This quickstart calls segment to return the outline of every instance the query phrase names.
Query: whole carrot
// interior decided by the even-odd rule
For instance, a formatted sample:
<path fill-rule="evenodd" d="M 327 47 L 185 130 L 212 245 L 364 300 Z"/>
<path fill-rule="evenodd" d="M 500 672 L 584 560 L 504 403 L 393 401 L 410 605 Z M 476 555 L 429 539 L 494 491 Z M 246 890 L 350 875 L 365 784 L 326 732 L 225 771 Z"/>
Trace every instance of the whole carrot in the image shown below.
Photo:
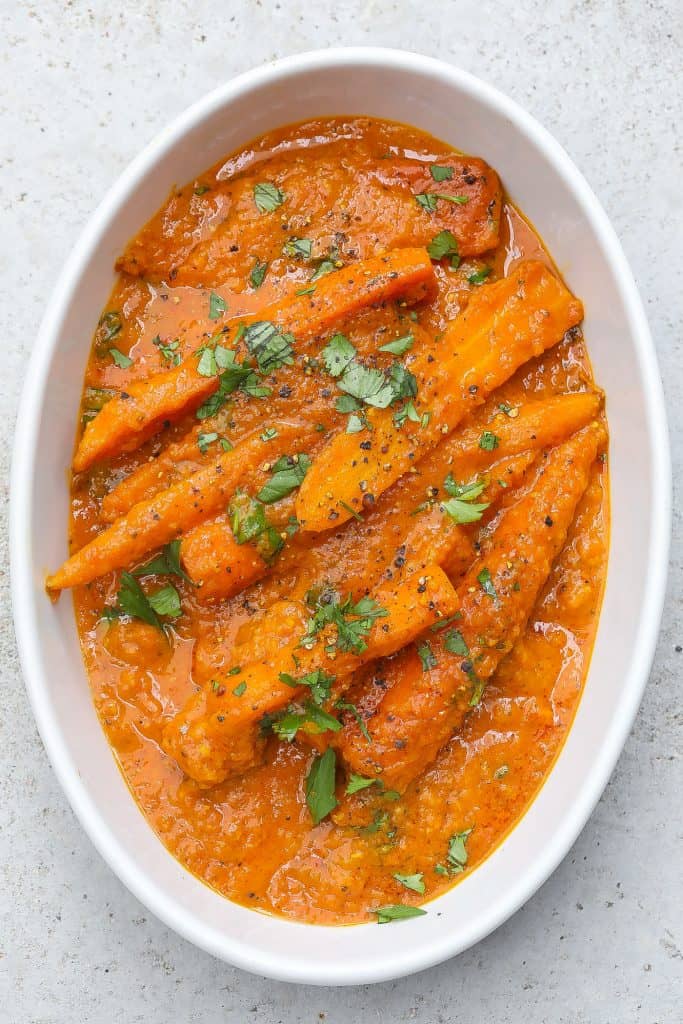
<path fill-rule="evenodd" d="M 417 380 L 416 421 L 397 422 L 393 409 L 370 409 L 367 413 L 370 447 L 365 459 L 359 459 L 359 444 L 365 440 L 360 434 L 337 434 L 319 455 L 297 497 L 296 513 L 303 529 L 315 532 L 325 530 L 350 518 L 362 506 L 364 493 L 376 498 L 450 432 L 496 388 L 506 381 L 522 364 L 560 341 L 566 332 L 583 318 L 582 306 L 547 267 L 537 260 L 521 264 L 511 276 L 477 290 L 463 313 L 450 324 L 442 340 L 441 359 L 421 359 L 419 352 L 409 367 Z"/>
<path fill-rule="evenodd" d="M 604 427 L 596 421 L 578 432 L 570 440 L 542 455 L 536 477 L 517 501 L 501 513 L 482 545 L 482 552 L 457 588 L 459 616 L 449 629 L 423 636 L 422 642 L 430 645 L 428 663 L 420 656 L 419 647 L 406 650 L 396 658 L 383 664 L 352 693 L 372 742 L 365 740 L 355 720 L 347 722 L 337 744 L 349 770 L 367 777 L 379 774 L 388 787 L 403 790 L 433 759 L 471 708 L 481 698 L 486 682 L 522 632 L 554 560 L 562 548 L 578 502 L 587 485 L 592 464 L 605 438 Z M 381 688 L 374 680 L 381 678 Z"/>
<path fill-rule="evenodd" d="M 406 249 L 396 250 L 343 268 L 320 279 L 313 294 L 293 295 L 256 315 L 231 322 L 229 337 L 234 337 L 232 328 L 262 322 L 275 325 L 279 330 L 293 335 L 296 343 L 307 343 L 339 321 L 368 306 L 402 296 L 414 299 L 423 295 L 425 286 L 433 280 L 434 273 L 430 258 L 424 249 Z M 200 371 L 200 360 L 196 354 L 187 358 L 177 367 L 130 385 L 126 390 L 110 400 L 96 417 L 87 424 L 73 460 L 74 471 L 83 471 L 97 461 L 135 448 L 153 433 L 198 406 L 218 389 L 220 381 L 217 373 L 206 377 Z"/>

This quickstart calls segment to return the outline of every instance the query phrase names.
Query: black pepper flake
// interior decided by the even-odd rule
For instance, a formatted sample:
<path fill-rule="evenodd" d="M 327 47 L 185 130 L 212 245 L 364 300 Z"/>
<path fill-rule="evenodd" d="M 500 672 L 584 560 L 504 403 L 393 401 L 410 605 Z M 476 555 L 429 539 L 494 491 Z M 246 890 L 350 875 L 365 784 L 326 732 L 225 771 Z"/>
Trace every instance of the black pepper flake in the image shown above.
<path fill-rule="evenodd" d="M 544 521 L 546 526 L 551 527 L 553 526 L 553 520 L 550 515 L 547 515 Z"/>
<path fill-rule="evenodd" d="M 328 519 L 333 521 L 339 518 L 339 514 L 336 510 L 331 510 L 328 515 Z"/>
<path fill-rule="evenodd" d="M 468 389 L 469 393 L 475 395 L 478 390 L 478 386 L 475 384 L 471 384 Z"/>
<path fill-rule="evenodd" d="M 361 449 L 366 451 L 371 450 L 372 445 L 372 441 L 367 440 L 360 443 L 360 447 Z"/>
<path fill-rule="evenodd" d="M 278 393 L 280 398 L 286 399 L 291 397 L 292 392 L 292 388 L 287 385 L 282 385 Z"/>
<path fill-rule="evenodd" d="M 362 498 L 362 505 L 366 508 L 368 508 L 375 504 L 375 499 L 374 495 L 369 493 L 365 493 Z"/>

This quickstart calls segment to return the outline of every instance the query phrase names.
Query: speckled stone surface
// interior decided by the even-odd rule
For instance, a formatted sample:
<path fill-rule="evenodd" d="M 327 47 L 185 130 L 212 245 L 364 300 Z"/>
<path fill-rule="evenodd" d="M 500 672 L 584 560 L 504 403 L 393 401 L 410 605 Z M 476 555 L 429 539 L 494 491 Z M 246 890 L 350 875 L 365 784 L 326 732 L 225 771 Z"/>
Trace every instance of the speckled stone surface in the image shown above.
<path fill-rule="evenodd" d="M 339 44 L 378 44 L 415 49 L 451 61 L 501 88 L 533 113 L 556 135 L 586 174 L 617 229 L 641 287 L 659 353 L 671 424 L 676 480 L 681 481 L 683 411 L 681 329 L 683 314 L 680 255 L 683 248 L 680 136 L 683 9 L 677 0 L 550 0 L 497 4 L 482 0 L 316 0 L 261 0 L 90 0 L 4 0 L 0 5 L 0 205 L 2 215 L 0 336 L 3 354 L 0 394 L 2 501 L 7 499 L 8 453 L 21 381 L 31 370 L 31 348 L 44 300 L 72 243 L 98 200 L 137 150 L 183 107 L 233 74 L 283 54 Z M 4 1024 L 166 1023 L 170 1021 L 281 1022 L 512 1022 L 566 1024 L 662 1024 L 679 1021 L 683 995 L 680 678 L 683 665 L 680 516 L 676 511 L 668 600 L 656 662 L 637 722 L 605 795 L 569 856 L 536 897 L 498 932 L 456 960 L 397 983 L 343 990 L 307 989 L 251 977 L 210 958 L 168 931 L 126 891 L 85 838 L 55 780 L 33 724 L 20 676 L 9 610 L 6 528 L 1 524 L 0 727 L 0 1021 Z"/>

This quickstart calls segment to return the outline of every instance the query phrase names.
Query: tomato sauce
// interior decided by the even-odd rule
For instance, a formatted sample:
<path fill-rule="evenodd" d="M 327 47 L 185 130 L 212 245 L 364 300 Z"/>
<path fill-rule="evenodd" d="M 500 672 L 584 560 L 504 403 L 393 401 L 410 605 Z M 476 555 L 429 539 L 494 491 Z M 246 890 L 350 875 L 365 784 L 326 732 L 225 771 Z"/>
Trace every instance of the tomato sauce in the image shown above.
<path fill-rule="evenodd" d="M 563 547 L 519 637 L 449 741 L 401 794 L 375 784 L 347 797 L 338 781 L 338 806 L 315 826 L 306 802 L 306 779 L 317 754 L 315 740 L 267 738 L 263 764 L 208 788 L 188 777 L 163 747 L 164 728 L 208 680 L 234 663 L 234 650 L 248 651 L 256 624 L 324 579 L 343 589 L 371 574 L 364 526 L 352 518 L 344 529 L 292 536 L 271 572 L 241 592 L 208 604 L 193 584 L 174 576 L 183 611 L 162 631 L 136 618 L 103 619 L 103 609 L 116 604 L 121 575 L 115 571 L 73 590 L 79 634 L 98 715 L 131 793 L 160 840 L 187 869 L 227 898 L 258 910 L 318 924 L 349 924 L 375 919 L 378 906 L 419 905 L 441 893 L 479 865 L 522 816 L 547 776 L 571 725 L 585 679 L 599 615 L 607 563 L 609 522 L 607 470 L 604 455 L 594 463 Z M 118 261 L 119 276 L 95 336 L 85 376 L 83 415 L 87 421 L 111 394 L 174 365 L 220 325 L 307 287 L 324 260 L 339 265 L 367 258 L 388 248 L 424 244 L 430 212 L 405 203 L 405 187 L 392 177 L 395 162 L 418 160 L 438 167 L 454 150 L 414 128 L 363 118 L 338 118 L 309 122 L 277 130 L 251 143 L 171 195 Z M 361 355 L 370 351 L 379 330 L 403 334 L 415 323 L 434 337 L 466 307 L 473 293 L 514 272 L 524 258 L 553 263 L 533 228 L 503 193 L 496 247 L 471 255 L 462 244 L 459 267 L 436 263 L 436 291 L 416 305 L 416 319 L 400 303 L 355 317 L 343 327 Z M 102 498 L 143 464 L 160 465 L 158 487 L 201 464 L 200 453 L 169 469 L 159 457 L 162 446 L 181 438 L 197 424 L 192 412 L 140 446 L 72 477 L 71 550 L 76 551 L 103 530 Z M 494 410 L 594 388 L 592 373 L 581 329 L 572 328 L 559 344 L 526 363 L 495 392 Z M 240 397 L 222 411 L 222 427 L 231 444 L 278 417 L 272 396 L 244 402 Z M 302 380 L 291 410 L 318 410 L 328 429 L 329 384 L 298 363 L 282 379 Z M 372 529 L 399 537 L 410 532 L 416 522 L 413 509 L 390 510 L 385 502 Z M 253 182 L 275 180 L 288 201 L 264 216 L 254 216 Z M 508 474 L 501 500 L 511 504 L 528 465 L 490 456 L 490 476 Z M 328 437 L 323 429 L 308 449 L 314 458 Z M 292 239 L 311 243 L 315 258 L 291 245 Z M 481 452 L 462 463 L 477 474 Z M 466 526 L 475 546 L 479 525 Z"/>

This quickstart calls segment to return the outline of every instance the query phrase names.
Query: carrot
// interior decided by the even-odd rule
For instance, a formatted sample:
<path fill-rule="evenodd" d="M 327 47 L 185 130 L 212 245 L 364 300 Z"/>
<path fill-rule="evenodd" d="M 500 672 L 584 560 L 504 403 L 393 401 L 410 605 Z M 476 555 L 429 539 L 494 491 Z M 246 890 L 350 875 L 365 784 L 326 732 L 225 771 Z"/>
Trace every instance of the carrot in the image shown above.
<path fill-rule="evenodd" d="M 309 684 L 297 685 L 298 681 L 320 670 L 326 678 L 326 691 L 318 696 L 317 707 L 340 697 L 353 671 L 370 660 L 390 654 L 404 646 L 428 626 L 455 613 L 454 590 L 438 566 L 430 566 L 422 572 L 411 572 L 409 566 L 399 580 L 375 589 L 372 595 L 375 609 L 385 613 L 371 621 L 362 635 L 363 649 L 344 648 L 334 625 L 326 625 L 309 646 L 301 646 L 301 632 L 264 660 L 234 669 L 196 694 L 165 728 L 162 740 L 163 749 L 172 756 L 189 776 L 204 785 L 216 784 L 259 763 L 263 757 L 264 738 L 259 734 L 264 718 L 282 711 L 290 702 L 313 692 Z M 291 611 L 292 622 L 297 623 L 296 611 Z M 287 675 L 289 683 L 282 680 L 281 674 Z"/>
<path fill-rule="evenodd" d="M 364 776 L 380 775 L 387 786 L 402 790 L 430 763 L 481 696 L 486 682 L 520 637 L 554 560 L 563 546 L 579 500 L 588 483 L 591 467 L 606 436 L 602 424 L 594 422 L 554 449 L 543 454 L 535 477 L 518 500 L 500 513 L 483 539 L 482 552 L 457 588 L 459 616 L 452 629 L 425 635 L 436 664 L 425 670 L 413 648 L 377 668 L 383 687 L 374 686 L 372 679 L 360 680 L 350 693 L 365 720 L 372 742 L 367 744 L 355 721 L 348 721 L 337 742 L 348 769 Z"/>
<path fill-rule="evenodd" d="M 59 570 L 47 579 L 46 586 L 49 591 L 56 591 L 83 584 L 112 571 L 132 564 L 153 550 L 176 538 L 199 522 L 217 513 L 226 505 L 244 476 L 258 467 L 264 456 L 263 443 L 257 433 L 229 451 L 223 452 L 209 465 L 150 498 L 138 503 L 67 560 Z M 289 430 L 280 432 L 277 438 L 277 447 L 269 449 L 269 456 L 284 453 L 300 434 L 301 425 L 290 425 Z"/>
<path fill-rule="evenodd" d="M 293 334 L 297 343 L 310 342 L 337 322 L 370 305 L 382 303 L 402 295 L 412 300 L 423 296 L 425 287 L 433 280 L 433 268 L 426 250 L 413 248 L 396 250 L 341 269 L 320 279 L 313 294 L 295 295 L 238 322 L 244 326 L 259 321 L 271 321 L 281 330 Z M 99 460 L 138 447 L 141 442 L 166 424 L 197 407 L 219 388 L 219 375 L 205 376 L 199 373 L 196 353 L 171 370 L 132 384 L 105 405 L 99 414 L 87 424 L 74 458 L 74 471 L 81 472 Z M 237 327 L 237 321 L 232 321 L 230 328 Z"/>
<path fill-rule="evenodd" d="M 446 472 L 440 467 L 447 464 L 452 476 L 462 483 L 469 481 L 474 471 L 489 471 L 490 478 L 479 500 L 493 507 L 509 486 L 514 486 L 539 449 L 560 442 L 591 420 L 600 409 L 601 395 L 591 392 L 577 392 L 502 410 L 485 408 L 472 424 L 444 439 L 420 465 L 421 474 L 415 478 L 413 486 L 401 485 L 397 494 L 392 487 L 386 493 L 387 502 L 378 506 L 377 515 L 383 517 L 404 513 L 420 502 L 416 495 L 424 490 L 423 479 L 437 479 Z M 238 545 L 224 514 L 214 521 L 200 524 L 183 537 L 180 554 L 186 571 L 199 585 L 198 600 L 209 602 L 227 598 L 267 575 L 271 568 L 249 546 Z M 420 515 L 404 544 L 406 549 L 400 557 L 424 559 L 444 566 L 457 577 L 470 563 L 472 556 L 471 542 L 467 532 L 461 532 L 459 543 L 444 562 L 439 545 L 450 543 L 448 521 L 438 509 L 430 516 Z M 367 584 L 372 565 L 386 543 L 384 534 L 376 535 L 373 524 L 354 526 L 350 542 L 363 547 L 366 556 L 359 579 L 355 583 L 346 561 L 330 567 L 330 579 L 345 577 L 345 586 L 353 592 Z M 271 519 L 276 527 L 284 530 L 294 510 L 295 498 L 291 497 L 274 507 Z M 483 429 L 494 430 L 497 444 L 493 452 L 480 446 Z M 298 548 L 284 564 L 296 564 Z M 504 486 L 497 483 L 502 476 Z"/>
<path fill-rule="evenodd" d="M 364 492 L 376 498 L 461 422 L 465 415 L 482 403 L 488 394 L 507 380 L 525 362 L 558 342 L 582 317 L 582 306 L 546 266 L 537 260 L 522 263 L 511 276 L 475 292 L 463 314 L 451 323 L 443 338 L 441 359 L 418 352 L 409 367 L 418 381 L 417 424 L 407 419 L 398 427 L 393 409 L 370 409 L 367 413 L 372 448 L 368 461 L 359 458 L 359 443 L 366 440 L 366 434 L 336 434 L 316 460 L 298 494 L 296 512 L 304 530 L 318 532 L 344 521 L 354 514 L 347 509 L 360 509 L 363 496 L 360 485 L 364 481 Z M 429 422 L 422 421 L 422 413 L 431 415 Z"/>

